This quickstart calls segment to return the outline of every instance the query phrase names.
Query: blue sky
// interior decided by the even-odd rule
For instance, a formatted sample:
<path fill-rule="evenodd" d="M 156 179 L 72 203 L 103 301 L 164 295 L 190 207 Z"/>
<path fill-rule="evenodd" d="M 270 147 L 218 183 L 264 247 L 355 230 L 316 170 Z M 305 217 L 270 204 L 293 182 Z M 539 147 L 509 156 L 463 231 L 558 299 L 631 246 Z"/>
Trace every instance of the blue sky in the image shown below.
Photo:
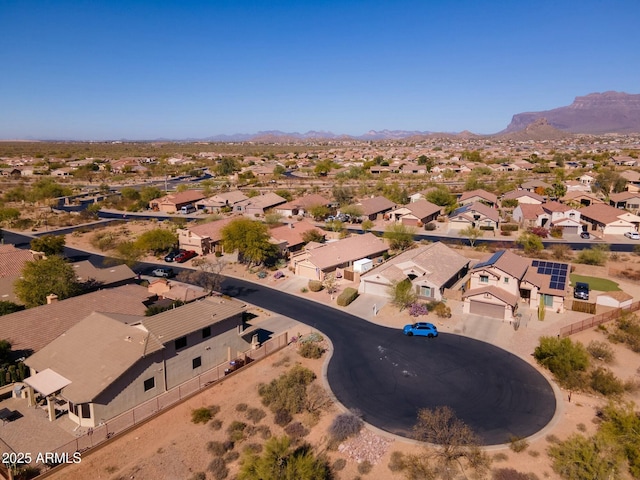
<path fill-rule="evenodd" d="M 640 94 L 640 2 L 636 0 L 446 1 L 412 0 L 381 1 L 329 0 L 130 1 L 0 0 L 0 139 L 34 138 L 50 139 L 105 140 L 113 139 L 200 138 L 214 135 L 279 130 L 287 132 L 317 130 L 356 135 L 384 129 L 494 133 L 506 127 L 515 113 L 544 110 L 570 104 L 576 96 L 611 90 Z"/>

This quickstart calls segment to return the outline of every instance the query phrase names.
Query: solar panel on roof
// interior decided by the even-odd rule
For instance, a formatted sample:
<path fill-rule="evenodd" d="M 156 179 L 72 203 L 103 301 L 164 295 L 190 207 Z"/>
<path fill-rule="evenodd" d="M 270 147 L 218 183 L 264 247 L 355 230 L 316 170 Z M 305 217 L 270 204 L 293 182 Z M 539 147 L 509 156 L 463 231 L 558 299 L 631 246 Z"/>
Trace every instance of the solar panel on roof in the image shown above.
<path fill-rule="evenodd" d="M 539 265 L 539 261 L 537 260 L 533 260 L 532 262 L 532 266 L 535 267 L 537 267 Z"/>
<path fill-rule="evenodd" d="M 494 264 L 502 255 L 505 251 L 506 250 L 502 250 L 493 254 L 487 261 L 483 262 L 477 264 L 474 268 L 479 268 Z"/>

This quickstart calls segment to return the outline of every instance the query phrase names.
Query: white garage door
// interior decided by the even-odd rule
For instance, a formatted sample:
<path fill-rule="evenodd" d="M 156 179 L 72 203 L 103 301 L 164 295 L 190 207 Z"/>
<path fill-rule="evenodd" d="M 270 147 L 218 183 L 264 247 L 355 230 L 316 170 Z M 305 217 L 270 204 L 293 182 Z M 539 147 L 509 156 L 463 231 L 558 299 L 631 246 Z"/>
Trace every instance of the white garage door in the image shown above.
<path fill-rule="evenodd" d="M 505 314 L 505 310 L 504 306 L 471 300 L 470 303 L 470 313 L 473 314 L 491 317 L 496 318 L 504 319 Z"/>

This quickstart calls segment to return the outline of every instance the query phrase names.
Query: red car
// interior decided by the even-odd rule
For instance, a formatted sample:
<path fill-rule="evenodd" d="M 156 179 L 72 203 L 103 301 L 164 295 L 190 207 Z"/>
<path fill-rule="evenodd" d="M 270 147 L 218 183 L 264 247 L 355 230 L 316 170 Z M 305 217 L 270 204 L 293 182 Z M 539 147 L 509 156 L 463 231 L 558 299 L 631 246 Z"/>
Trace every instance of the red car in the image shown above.
<path fill-rule="evenodd" d="M 197 256 L 196 252 L 192 250 L 187 250 L 189 251 L 184 251 L 179 253 L 174 259 L 175 262 L 179 263 L 183 263 L 192 258 Z"/>

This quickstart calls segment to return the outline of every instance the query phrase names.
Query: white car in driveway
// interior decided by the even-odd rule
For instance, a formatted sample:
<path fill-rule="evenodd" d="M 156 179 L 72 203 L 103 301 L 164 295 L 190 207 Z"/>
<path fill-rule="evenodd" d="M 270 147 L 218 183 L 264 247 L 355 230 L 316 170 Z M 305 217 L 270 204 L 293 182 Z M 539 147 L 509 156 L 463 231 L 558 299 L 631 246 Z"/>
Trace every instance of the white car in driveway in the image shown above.
<path fill-rule="evenodd" d="M 631 231 L 629 232 L 625 232 L 624 234 L 627 238 L 635 240 L 640 240 L 640 233 L 639 233 L 635 231 Z"/>
<path fill-rule="evenodd" d="M 155 269 L 151 272 L 154 277 L 168 278 L 173 277 L 174 273 L 173 269 L 169 268 L 158 268 L 156 269 Z"/>

